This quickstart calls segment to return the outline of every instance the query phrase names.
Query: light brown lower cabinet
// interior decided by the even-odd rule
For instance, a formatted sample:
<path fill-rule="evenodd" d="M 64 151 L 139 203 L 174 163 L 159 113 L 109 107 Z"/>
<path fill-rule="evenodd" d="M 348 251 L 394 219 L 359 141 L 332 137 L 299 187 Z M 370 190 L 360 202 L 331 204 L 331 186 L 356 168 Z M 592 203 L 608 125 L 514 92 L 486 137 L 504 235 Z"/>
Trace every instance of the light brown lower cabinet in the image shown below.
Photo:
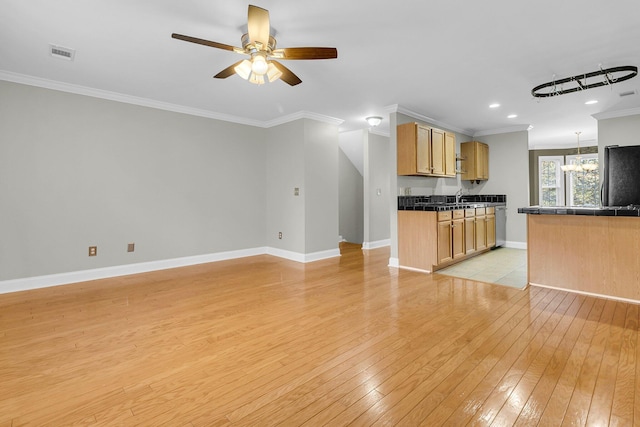
<path fill-rule="evenodd" d="M 487 213 L 485 221 L 486 237 L 486 241 L 487 247 L 491 248 L 495 246 L 496 242 L 496 231 L 495 212 L 493 207 L 487 208 Z M 494 213 L 489 213 L 490 208 L 493 212 Z"/>
<path fill-rule="evenodd" d="M 452 251 L 452 257 L 454 260 L 465 256 L 465 235 L 464 231 L 465 221 L 463 217 L 459 219 L 453 219 L 451 222 L 452 245 L 451 243 Z"/>
<path fill-rule="evenodd" d="M 475 219 L 475 209 L 466 209 L 465 212 L 464 226 L 465 246 L 465 254 L 471 254 L 476 252 L 476 245 L 475 226 L 476 228 Z"/>
<path fill-rule="evenodd" d="M 398 211 L 398 255 L 399 267 L 431 272 L 485 251 L 495 244 L 495 215 L 487 215 L 483 207 L 482 210 L 464 210 L 433 212 L 429 211 Z"/>

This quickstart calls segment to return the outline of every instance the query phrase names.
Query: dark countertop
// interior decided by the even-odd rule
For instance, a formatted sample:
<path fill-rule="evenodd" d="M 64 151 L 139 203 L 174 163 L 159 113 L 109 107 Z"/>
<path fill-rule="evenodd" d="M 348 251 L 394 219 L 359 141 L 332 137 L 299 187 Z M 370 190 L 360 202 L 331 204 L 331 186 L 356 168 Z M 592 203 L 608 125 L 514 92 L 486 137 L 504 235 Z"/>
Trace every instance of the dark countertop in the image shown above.
<path fill-rule="evenodd" d="M 629 205 L 631 206 L 615 207 L 611 206 L 599 207 L 573 207 L 569 206 L 549 207 L 532 206 L 530 207 L 518 208 L 518 213 L 540 215 L 575 215 L 598 216 L 613 216 L 636 217 L 640 217 L 640 206 L 636 205 Z"/>
<path fill-rule="evenodd" d="M 459 204 L 455 202 L 456 196 L 398 196 L 398 210 L 425 211 L 445 211 L 496 206 L 506 206 L 506 195 L 465 195 L 461 197 Z"/>

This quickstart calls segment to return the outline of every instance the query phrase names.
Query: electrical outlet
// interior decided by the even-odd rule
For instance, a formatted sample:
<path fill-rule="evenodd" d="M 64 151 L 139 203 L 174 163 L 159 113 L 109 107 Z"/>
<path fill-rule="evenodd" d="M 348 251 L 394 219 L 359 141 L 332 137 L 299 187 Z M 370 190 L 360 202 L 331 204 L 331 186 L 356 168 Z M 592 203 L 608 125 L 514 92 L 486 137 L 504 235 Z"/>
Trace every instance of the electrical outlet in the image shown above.
<path fill-rule="evenodd" d="M 294 196 L 299 196 L 299 189 L 300 188 L 296 187 L 294 189 Z"/>
<path fill-rule="evenodd" d="M 91 256 L 97 256 L 97 246 L 90 246 L 88 251 L 88 255 Z"/>
<path fill-rule="evenodd" d="M 283 238 L 283 236 L 282 232 L 279 232 L 278 234 L 278 238 L 281 239 Z"/>
<path fill-rule="evenodd" d="M 135 244 L 133 243 L 129 243 L 127 247 L 127 252 L 134 252 L 135 246 Z"/>

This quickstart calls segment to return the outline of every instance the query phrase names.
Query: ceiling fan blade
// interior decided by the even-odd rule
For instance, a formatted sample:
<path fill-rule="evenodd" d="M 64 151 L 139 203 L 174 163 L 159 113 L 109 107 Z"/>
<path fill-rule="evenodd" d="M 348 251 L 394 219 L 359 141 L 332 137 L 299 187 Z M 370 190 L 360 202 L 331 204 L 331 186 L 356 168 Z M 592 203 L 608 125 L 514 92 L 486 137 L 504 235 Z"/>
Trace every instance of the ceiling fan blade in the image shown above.
<path fill-rule="evenodd" d="M 273 51 L 273 56 L 283 59 L 290 60 L 301 60 L 324 59 L 336 59 L 338 54 L 336 48 L 326 47 L 299 47 L 297 48 L 287 48 L 277 49 Z"/>
<path fill-rule="evenodd" d="M 260 47 L 261 51 L 268 46 L 270 33 L 270 23 L 268 10 L 255 6 L 249 4 L 248 11 L 248 33 L 250 42 L 255 44 L 260 43 L 264 48 Z"/>
<path fill-rule="evenodd" d="M 242 61 L 242 60 L 228 67 L 221 71 L 213 77 L 216 78 L 223 79 L 231 76 L 236 73 L 235 71 L 235 67 L 239 65 Z"/>
<path fill-rule="evenodd" d="M 184 35 L 173 33 L 172 38 L 185 41 L 203 45 L 220 49 L 232 51 L 236 51 L 239 49 L 232 46 L 212 41 L 202 39 Z"/>
<path fill-rule="evenodd" d="M 274 65 L 282 74 L 279 78 L 291 86 L 294 86 L 302 82 L 301 79 L 286 67 L 277 61 L 271 60 L 270 62 L 274 64 Z"/>

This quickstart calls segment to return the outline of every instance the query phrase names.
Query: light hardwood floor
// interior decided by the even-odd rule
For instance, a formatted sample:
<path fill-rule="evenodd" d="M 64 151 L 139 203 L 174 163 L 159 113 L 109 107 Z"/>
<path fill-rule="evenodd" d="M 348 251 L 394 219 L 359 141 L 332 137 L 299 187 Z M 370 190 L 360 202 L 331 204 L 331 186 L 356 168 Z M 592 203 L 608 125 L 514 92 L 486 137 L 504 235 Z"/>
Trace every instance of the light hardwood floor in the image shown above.
<path fill-rule="evenodd" d="M 640 358 L 637 351 L 639 306 L 540 288 L 516 289 L 436 274 L 430 275 L 387 268 L 389 249 L 362 251 L 355 245 L 343 245 L 343 257 L 303 265 L 264 255 L 243 259 L 38 290 L 0 295 L 0 427 L 30 425 L 262 426 L 465 425 L 640 425 Z"/>

